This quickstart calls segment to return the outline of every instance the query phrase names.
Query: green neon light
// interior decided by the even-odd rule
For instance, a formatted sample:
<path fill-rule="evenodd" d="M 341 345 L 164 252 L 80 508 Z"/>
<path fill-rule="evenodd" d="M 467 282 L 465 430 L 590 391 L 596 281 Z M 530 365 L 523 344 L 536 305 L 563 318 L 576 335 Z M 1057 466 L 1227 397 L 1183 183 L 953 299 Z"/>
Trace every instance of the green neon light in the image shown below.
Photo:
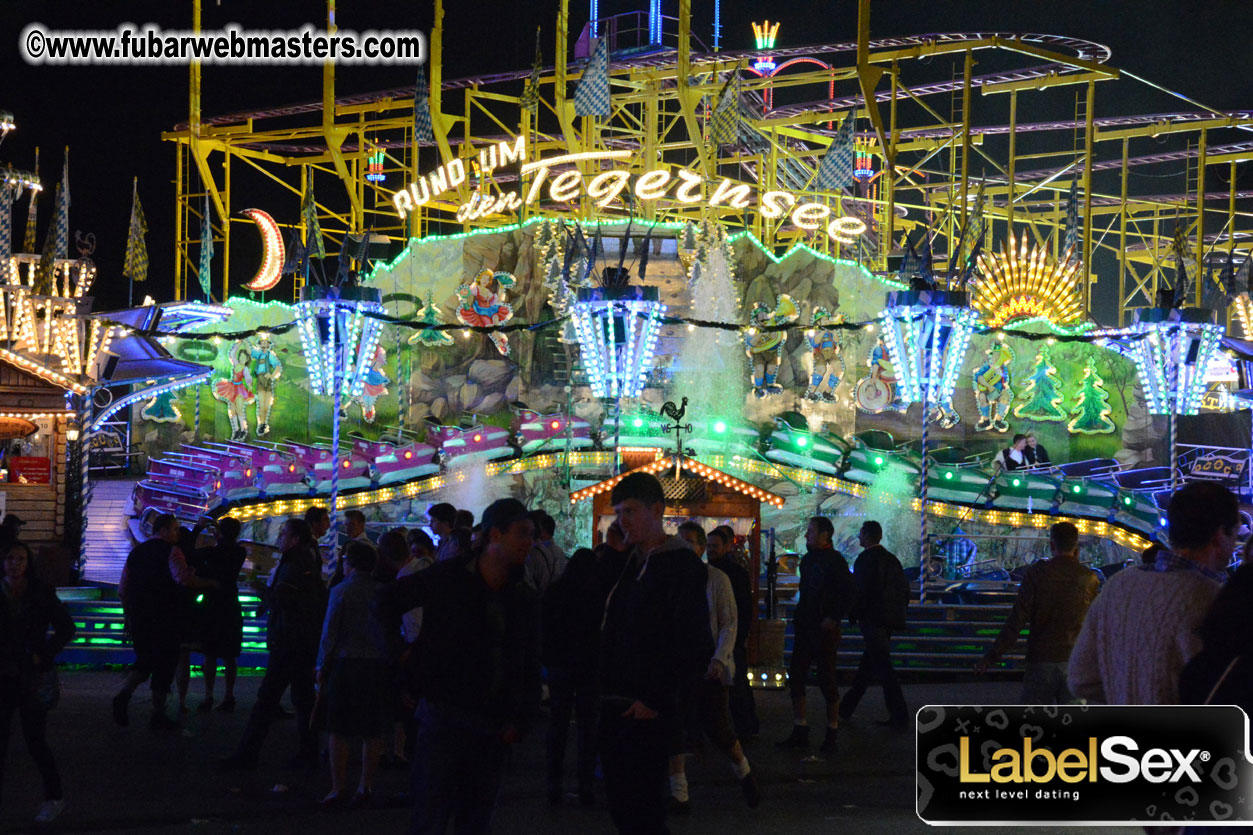
<path fill-rule="evenodd" d="M 1019 319 L 1012 322 L 1013 327 L 1004 326 L 999 330 L 1010 335 L 1019 335 L 1016 331 L 1020 330 L 1023 325 L 1041 325 L 1056 335 L 1063 336 L 1077 336 L 1092 330 L 1097 327 L 1093 322 L 1082 322 L 1072 325 L 1057 325 L 1046 317 L 1039 316 L 1026 319 Z"/>
<path fill-rule="evenodd" d="M 751 231 L 746 230 L 728 236 L 728 242 L 733 244 L 741 238 L 747 236 L 758 248 L 762 252 L 776 264 L 781 263 L 799 251 L 804 251 L 819 259 L 838 266 L 852 267 L 860 270 L 864 276 L 895 290 L 907 290 L 909 285 L 884 276 L 879 276 L 869 271 L 866 267 L 852 260 L 835 258 L 818 251 L 805 244 L 795 244 L 781 256 L 776 256 L 771 249 L 763 244 Z"/>

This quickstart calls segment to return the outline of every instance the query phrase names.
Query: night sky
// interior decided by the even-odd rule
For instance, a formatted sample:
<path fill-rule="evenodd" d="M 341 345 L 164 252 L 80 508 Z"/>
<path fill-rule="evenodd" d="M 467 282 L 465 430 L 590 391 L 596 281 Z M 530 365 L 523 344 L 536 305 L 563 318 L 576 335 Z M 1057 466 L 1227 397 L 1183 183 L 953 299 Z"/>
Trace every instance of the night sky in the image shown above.
<path fill-rule="evenodd" d="M 56 29 L 112 28 L 121 22 L 155 22 L 166 28 L 190 28 L 191 2 L 83 2 L 67 0 L 6 0 L 0 7 L 0 108 L 14 113 L 18 127 L 0 147 L 0 162 L 30 169 L 36 144 L 42 148 L 40 171 L 47 191 L 40 203 L 41 230 L 51 215 L 51 193 L 59 175 L 63 146 L 71 146 L 71 230 L 93 231 L 98 239 L 97 310 L 126 304 L 126 281 L 120 274 L 128 222 L 131 178 L 137 174 L 149 225 L 150 280 L 141 290 L 163 300 L 172 297 L 174 144 L 161 142 L 159 133 L 187 119 L 187 67 L 31 67 L 22 62 L 17 49 L 18 33 L 34 20 Z M 1253 47 L 1253 4 L 1242 0 L 1036 2 L 1024 0 L 880 0 L 872 6 L 873 37 L 949 31 L 1023 31 L 1071 35 L 1101 42 L 1113 48 L 1112 63 L 1219 109 L 1253 109 Z M 536 25 L 544 27 L 545 59 L 551 63 L 555 3 L 447 2 L 445 21 L 445 78 L 529 67 Z M 722 5 L 724 49 L 752 46 L 751 20 L 780 19 L 779 46 L 842 41 L 854 38 L 856 2 L 803 0 L 769 3 L 729 0 Z M 320 68 L 206 67 L 203 74 L 205 115 L 320 98 Z M 204 27 L 215 28 L 232 21 L 250 28 L 292 28 L 325 22 L 325 4 L 308 1 L 272 3 L 205 0 Z M 430 29 L 432 6 L 426 2 L 339 0 L 339 26 L 357 29 Z M 1126 81 L 1098 86 L 1098 112 L 1154 112 L 1193 108 Z M 340 67 L 338 93 L 362 92 L 413 84 L 412 67 Z M 1132 182 L 1132 192 L 1155 193 L 1183 191 L 1183 164 L 1141 169 Z M 1073 92 L 1039 102 L 1040 113 L 1020 112 L 1020 121 L 1066 115 L 1073 110 Z M 713 5 L 695 0 L 695 34 L 709 42 Z M 645 1 L 601 0 L 601 16 L 648 7 Z M 572 40 L 588 15 L 587 2 L 571 2 Z M 234 281 L 248 280 L 252 265 L 241 256 L 233 259 Z M 1210 168 L 1210 189 L 1225 188 L 1226 167 Z M 15 236 L 20 241 L 26 201 L 14 211 Z M 975 124 L 1003 123 L 1003 116 L 992 110 Z M 1117 155 L 1120 143 L 1106 143 L 1100 156 Z M 924 79 L 924 70 L 911 66 L 907 81 Z M 664 14 L 677 15 L 677 1 L 663 5 Z M 1098 190 L 1117 189 L 1114 181 L 1098 182 Z M 1240 181 L 1247 189 L 1253 182 L 1242 167 Z M 1211 142 L 1230 142 L 1242 137 L 1230 133 Z M 976 72 L 997 68 L 991 63 L 978 66 Z M 1107 279 L 1101 297 L 1114 289 Z M 1148 141 L 1137 152 L 1153 152 Z"/>

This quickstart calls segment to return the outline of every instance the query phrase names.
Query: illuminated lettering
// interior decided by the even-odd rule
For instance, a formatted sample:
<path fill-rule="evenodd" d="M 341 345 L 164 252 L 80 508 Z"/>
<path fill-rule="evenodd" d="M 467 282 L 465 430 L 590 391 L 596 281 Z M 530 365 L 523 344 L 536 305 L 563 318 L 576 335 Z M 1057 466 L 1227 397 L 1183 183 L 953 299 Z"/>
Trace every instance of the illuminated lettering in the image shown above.
<path fill-rule="evenodd" d="M 701 200 L 700 188 L 704 181 L 700 176 L 686 169 L 680 169 L 676 172 L 681 182 L 675 192 L 675 199 L 683 203 L 695 203 Z"/>
<path fill-rule="evenodd" d="M 819 228 L 821 220 L 830 214 L 830 208 L 822 204 L 810 203 L 805 203 L 797 206 L 793 209 L 790 219 L 798 228 L 814 230 Z"/>
<path fill-rule="evenodd" d="M 595 200 L 598 207 L 604 208 L 614 201 L 629 184 L 629 173 L 621 170 L 612 170 L 599 174 L 588 183 L 587 190 L 588 196 Z"/>
<path fill-rule="evenodd" d="M 716 206 L 725 201 L 735 208 L 740 209 L 746 208 L 750 202 L 750 187 L 745 184 L 732 185 L 729 179 L 724 178 L 719 184 L 708 202 L 711 207 Z"/>
<path fill-rule="evenodd" d="M 826 231 L 829 237 L 841 244 L 850 245 L 855 243 L 857 237 L 864 233 L 867 228 L 865 223 L 856 217 L 845 216 L 834 219 L 828 223 Z"/>
<path fill-rule="evenodd" d="M 591 160 L 627 160 L 633 153 L 627 150 L 578 152 L 528 162 L 525 136 L 520 137 L 482 148 L 470 162 L 477 176 L 487 176 L 494 168 L 520 163 L 521 176 L 534 175 L 524 195 L 520 192 L 488 196 L 478 191 L 455 212 L 459 222 L 469 222 L 495 213 L 516 212 L 524 205 L 536 204 L 546 197 L 549 201 L 568 204 L 586 196 L 602 209 L 621 199 L 631 185 L 631 174 L 625 169 L 603 170 L 587 181 L 579 170 L 567 170 L 549 177 L 556 166 Z M 675 186 L 670 199 L 687 206 L 703 202 L 711 208 L 724 206 L 741 210 L 753 208 L 753 187 L 722 177 L 707 199 L 702 194 L 712 183 L 692 170 L 659 168 L 644 172 L 634 180 L 634 196 L 641 201 L 664 200 L 671 185 Z M 850 245 L 868 229 L 864 221 L 852 216 L 833 217 L 831 208 L 820 203 L 801 202 L 797 195 L 783 190 L 770 190 L 759 195 L 756 208 L 763 218 L 775 220 L 788 216 L 799 229 L 817 230 L 826 221 L 825 233 L 839 244 Z M 456 158 L 412 182 L 393 196 L 393 206 L 401 219 L 445 192 L 466 182 L 466 162 Z"/>
<path fill-rule="evenodd" d="M 650 171 L 640 176 L 636 183 L 635 194 L 641 200 L 651 200 L 660 199 L 664 194 L 671 178 L 670 171 L 663 169 Z"/>
<path fill-rule="evenodd" d="M 499 165 L 503 167 L 514 163 L 523 161 L 526 157 L 525 135 L 519 135 L 511 147 L 508 142 L 502 142 L 498 144 L 499 152 Z"/>
<path fill-rule="evenodd" d="M 466 181 L 466 172 L 464 164 L 461 159 L 453 159 L 446 167 L 448 171 L 448 182 L 449 188 L 454 188 Z"/>
<path fill-rule="evenodd" d="M 407 213 L 414 208 L 413 199 L 407 189 L 401 189 L 394 194 L 393 203 L 397 213 L 402 219 L 406 217 Z"/>
<path fill-rule="evenodd" d="M 576 170 L 563 172 L 554 178 L 549 189 L 549 198 L 555 202 L 571 202 L 579 195 L 583 181 L 582 174 Z"/>
<path fill-rule="evenodd" d="M 762 195 L 761 201 L 760 214 L 767 219 L 778 219 L 783 217 L 791 206 L 797 202 L 795 196 L 788 192 L 782 191 L 769 191 Z"/>

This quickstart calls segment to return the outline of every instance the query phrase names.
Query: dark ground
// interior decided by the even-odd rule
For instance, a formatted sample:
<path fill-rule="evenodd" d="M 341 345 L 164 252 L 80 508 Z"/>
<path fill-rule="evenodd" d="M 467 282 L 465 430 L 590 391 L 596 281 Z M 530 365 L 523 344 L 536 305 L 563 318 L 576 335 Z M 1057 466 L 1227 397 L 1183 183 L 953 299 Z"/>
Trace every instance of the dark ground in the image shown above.
<path fill-rule="evenodd" d="M 221 833 L 404 833 L 409 809 L 394 800 L 389 808 L 336 812 L 319 811 L 314 802 L 329 790 L 329 772 L 291 772 L 282 765 L 295 750 L 294 719 L 276 723 L 257 772 L 219 775 L 212 765 L 238 741 L 260 677 L 240 678 L 240 705 L 234 714 L 187 714 L 183 732 L 154 733 L 146 727 L 150 710 L 143 690 L 132 703 L 130 728 L 118 728 L 111 722 L 109 702 L 121 675 L 107 672 L 71 672 L 62 676 L 63 699 L 50 718 L 50 741 L 62 767 L 67 806 L 59 821 L 42 829 L 30 823 L 42 797 L 39 782 L 14 723 L 0 817 L 0 832 L 155 833 L 214 835 Z M 763 785 L 764 801 L 756 811 L 747 810 L 725 762 L 709 747 L 688 766 L 693 811 L 689 817 L 672 820 L 673 833 L 735 833 L 745 835 L 824 833 L 900 833 L 926 830 L 914 813 L 914 734 L 873 726 L 885 708 L 874 689 L 863 703 L 860 721 L 842 731 L 840 753 L 826 761 L 777 752 L 772 744 L 790 731 L 790 712 L 784 691 L 756 692 L 764 733 L 746 749 Z M 600 785 L 597 808 L 548 807 L 545 796 L 543 724 L 518 747 L 500 796 L 494 820 L 495 833 L 613 833 Z M 905 686 L 911 708 L 926 703 L 1004 703 L 1016 700 L 1018 683 L 983 682 L 966 684 Z M 381 802 L 407 788 L 408 773 L 382 771 L 374 789 Z M 811 687 L 810 716 L 817 741 L 821 741 L 821 696 Z M 201 681 L 193 680 L 191 706 L 198 704 Z M 1090 835 L 1116 829 L 1084 828 Z M 1057 827 L 1036 832 L 1069 831 Z"/>

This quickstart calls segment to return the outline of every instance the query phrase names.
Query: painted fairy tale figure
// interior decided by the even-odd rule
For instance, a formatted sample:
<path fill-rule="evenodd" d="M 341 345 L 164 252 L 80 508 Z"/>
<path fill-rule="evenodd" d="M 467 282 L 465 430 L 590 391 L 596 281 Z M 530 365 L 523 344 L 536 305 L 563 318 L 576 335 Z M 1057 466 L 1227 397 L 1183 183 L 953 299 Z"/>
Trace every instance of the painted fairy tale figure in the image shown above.
<path fill-rule="evenodd" d="M 842 352 L 842 336 L 836 326 L 844 323 L 843 314 L 832 315 L 825 307 L 814 307 L 812 314 L 811 325 L 806 334 L 811 351 L 812 364 L 809 387 L 804 395 L 807 399 L 834 402 L 836 390 L 846 370 Z"/>
<path fill-rule="evenodd" d="M 972 375 L 972 386 L 981 418 L 976 425 L 976 431 L 994 430 L 999 433 L 1006 433 L 1009 429 L 1007 418 L 1014 396 L 1010 366 L 1014 359 L 1014 352 L 1004 341 L 998 341 L 985 351 L 984 360 Z"/>
<path fill-rule="evenodd" d="M 485 269 L 477 274 L 470 284 L 460 286 L 457 291 L 458 300 L 457 317 L 463 324 L 474 327 L 494 327 L 504 325 L 513 317 L 513 307 L 504 301 L 506 290 L 514 285 L 516 280 L 510 273 Z M 502 356 L 509 356 L 509 346 L 507 335 L 494 331 L 489 337 Z"/>
<path fill-rule="evenodd" d="M 257 344 L 250 349 L 251 371 L 255 386 L 257 437 L 262 437 L 269 434 L 270 428 L 269 421 L 275 397 L 276 382 L 281 377 L 282 364 L 272 346 L 272 335 L 262 331 L 257 338 Z"/>
<path fill-rule="evenodd" d="M 756 329 L 789 324 L 798 318 L 799 311 L 792 299 L 784 293 L 779 297 L 773 310 L 759 302 L 753 308 L 750 319 L 753 328 L 745 337 L 746 351 L 752 363 L 753 385 L 756 396 L 764 397 L 770 394 L 780 394 L 784 390 L 776 382 L 778 371 L 787 338 L 787 330 L 760 330 Z"/>
<path fill-rule="evenodd" d="M 386 353 L 382 346 L 376 345 L 373 356 L 369 361 L 369 366 L 363 378 L 363 386 L 360 398 L 363 419 L 368 423 L 373 423 L 376 416 L 376 404 L 377 398 L 388 393 L 387 385 L 390 381 L 385 372 L 387 358 Z"/>
<path fill-rule="evenodd" d="M 854 390 L 855 402 L 862 411 L 877 414 L 889 409 L 903 412 L 908 407 L 900 400 L 895 367 L 881 335 L 875 342 L 870 355 L 868 376 L 860 380 Z"/>
<path fill-rule="evenodd" d="M 173 423 L 181 420 L 181 414 L 176 405 L 176 393 L 172 391 L 162 391 L 147 402 L 141 411 L 141 417 L 145 420 L 160 423 Z"/>
<path fill-rule="evenodd" d="M 248 434 L 247 407 L 254 399 L 252 375 L 250 369 L 250 352 L 246 342 L 241 341 L 235 343 L 230 350 L 229 357 L 232 372 L 228 379 L 219 380 L 214 384 L 213 393 L 216 398 L 226 403 L 228 417 L 232 431 L 231 440 L 246 440 Z"/>

